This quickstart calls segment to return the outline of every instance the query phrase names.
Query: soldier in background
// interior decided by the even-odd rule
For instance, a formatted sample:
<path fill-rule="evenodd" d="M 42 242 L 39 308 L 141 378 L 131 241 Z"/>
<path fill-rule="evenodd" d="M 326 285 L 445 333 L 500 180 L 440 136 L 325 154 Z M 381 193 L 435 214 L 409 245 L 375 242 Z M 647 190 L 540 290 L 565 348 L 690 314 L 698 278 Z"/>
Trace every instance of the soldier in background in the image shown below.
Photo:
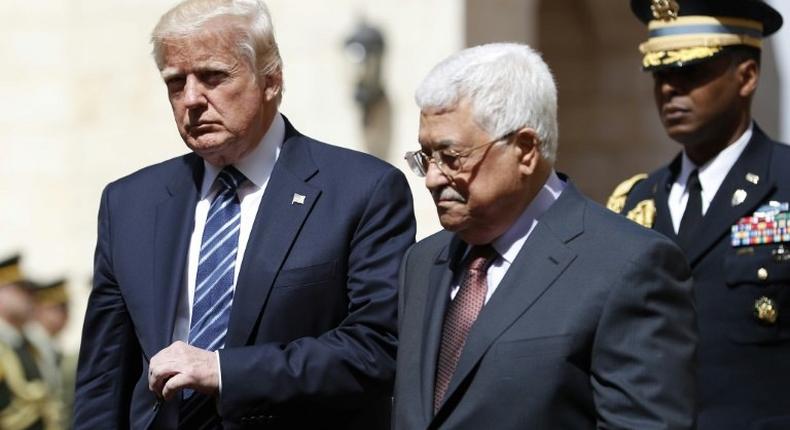
<path fill-rule="evenodd" d="M 19 270 L 19 256 L 0 262 L 0 430 L 55 430 L 59 428 L 57 410 L 54 406 L 38 365 L 39 353 L 29 341 L 23 332 L 23 328 L 30 318 L 33 308 L 32 299 Z"/>
<path fill-rule="evenodd" d="M 672 238 L 681 246 L 692 268 L 699 327 L 698 376 L 699 429 L 790 429 L 790 252 L 790 234 L 787 227 L 790 196 L 790 147 L 771 140 L 751 118 L 751 104 L 760 76 L 760 55 L 762 39 L 780 29 L 783 17 L 768 4 L 753 0 L 631 0 L 631 8 L 638 18 L 649 25 L 649 39 L 641 45 L 644 70 L 652 73 L 658 115 L 669 137 L 682 145 L 682 151 L 670 164 L 649 175 L 638 175 L 617 187 L 608 207 Z"/>
<path fill-rule="evenodd" d="M 34 304 L 31 320 L 25 325 L 25 333 L 30 341 L 39 352 L 39 366 L 44 380 L 47 384 L 49 392 L 59 412 L 61 427 L 65 427 L 69 420 L 65 413 L 70 409 L 71 402 L 66 400 L 66 393 L 73 390 L 73 385 L 67 390 L 64 384 L 64 372 L 72 375 L 76 372 L 75 363 L 70 362 L 68 369 L 64 368 L 63 352 L 58 342 L 57 338 L 67 324 L 69 316 L 69 299 L 65 279 L 60 279 L 49 283 L 29 283 Z M 73 375 L 70 379 L 73 384 Z M 69 395 L 69 399 L 74 397 Z"/>

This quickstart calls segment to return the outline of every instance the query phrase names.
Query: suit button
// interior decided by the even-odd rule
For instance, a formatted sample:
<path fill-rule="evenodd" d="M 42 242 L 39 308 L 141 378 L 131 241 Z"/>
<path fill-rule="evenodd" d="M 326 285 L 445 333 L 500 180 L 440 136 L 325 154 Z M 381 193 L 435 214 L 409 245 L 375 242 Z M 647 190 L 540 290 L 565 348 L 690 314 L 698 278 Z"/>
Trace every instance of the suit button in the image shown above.
<path fill-rule="evenodd" d="M 763 281 L 767 279 L 768 277 L 768 271 L 763 267 L 761 267 L 757 272 L 758 279 Z"/>

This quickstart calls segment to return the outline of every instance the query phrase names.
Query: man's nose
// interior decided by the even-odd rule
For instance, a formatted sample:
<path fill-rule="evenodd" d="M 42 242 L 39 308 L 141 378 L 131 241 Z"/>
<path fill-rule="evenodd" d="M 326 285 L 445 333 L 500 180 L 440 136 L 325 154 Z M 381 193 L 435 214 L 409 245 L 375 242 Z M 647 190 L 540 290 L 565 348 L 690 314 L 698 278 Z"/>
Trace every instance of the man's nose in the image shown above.
<path fill-rule="evenodd" d="M 655 75 L 655 83 L 657 91 L 664 99 L 668 99 L 682 92 L 682 79 L 675 74 L 670 72 L 661 72 Z"/>
<path fill-rule="evenodd" d="M 669 80 L 665 80 L 661 81 L 659 85 L 659 89 L 662 95 L 666 98 L 670 98 L 675 95 L 679 93 L 678 88 L 674 83 Z"/>
<path fill-rule="evenodd" d="M 431 190 L 446 186 L 451 183 L 450 179 L 442 171 L 435 162 L 428 162 L 427 169 L 425 177 L 425 186 L 430 190 Z"/>
<path fill-rule="evenodd" d="M 193 75 L 187 75 L 184 90 L 184 104 L 189 108 L 200 106 L 205 104 L 206 100 L 204 91 L 205 89 L 203 85 L 197 77 Z"/>

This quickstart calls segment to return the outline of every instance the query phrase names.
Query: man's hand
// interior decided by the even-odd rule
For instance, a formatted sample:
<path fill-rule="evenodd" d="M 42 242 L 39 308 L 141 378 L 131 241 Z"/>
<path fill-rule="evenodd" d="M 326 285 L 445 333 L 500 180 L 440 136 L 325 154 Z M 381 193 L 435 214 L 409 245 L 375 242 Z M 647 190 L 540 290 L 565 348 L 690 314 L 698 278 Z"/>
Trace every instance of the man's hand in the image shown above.
<path fill-rule="evenodd" d="M 177 341 L 153 356 L 150 361 L 148 378 L 150 390 L 159 397 L 168 400 L 181 390 L 187 388 L 209 395 L 217 395 L 219 380 L 219 371 L 215 352 L 208 351 L 194 347 L 183 342 Z"/>

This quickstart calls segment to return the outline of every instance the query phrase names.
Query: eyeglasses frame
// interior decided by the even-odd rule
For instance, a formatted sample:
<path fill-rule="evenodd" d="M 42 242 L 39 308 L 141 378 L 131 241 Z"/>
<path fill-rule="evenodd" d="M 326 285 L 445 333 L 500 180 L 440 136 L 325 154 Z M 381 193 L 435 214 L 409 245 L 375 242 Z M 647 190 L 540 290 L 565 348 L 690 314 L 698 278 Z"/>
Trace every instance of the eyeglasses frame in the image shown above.
<path fill-rule="evenodd" d="M 464 171 L 464 160 L 477 150 L 493 145 L 499 142 L 510 138 L 518 132 L 518 130 L 513 130 L 490 141 L 476 146 L 460 152 L 450 148 L 433 151 L 430 156 L 421 149 L 417 151 L 409 151 L 405 153 L 404 157 L 412 172 L 419 177 L 425 177 L 432 162 L 435 164 L 442 174 L 451 179 L 455 176 Z M 448 155 L 460 161 L 459 167 L 453 171 L 448 171 L 445 163 L 436 158 L 436 154 L 441 154 Z M 420 161 L 423 159 L 429 160 L 425 164 Z"/>

